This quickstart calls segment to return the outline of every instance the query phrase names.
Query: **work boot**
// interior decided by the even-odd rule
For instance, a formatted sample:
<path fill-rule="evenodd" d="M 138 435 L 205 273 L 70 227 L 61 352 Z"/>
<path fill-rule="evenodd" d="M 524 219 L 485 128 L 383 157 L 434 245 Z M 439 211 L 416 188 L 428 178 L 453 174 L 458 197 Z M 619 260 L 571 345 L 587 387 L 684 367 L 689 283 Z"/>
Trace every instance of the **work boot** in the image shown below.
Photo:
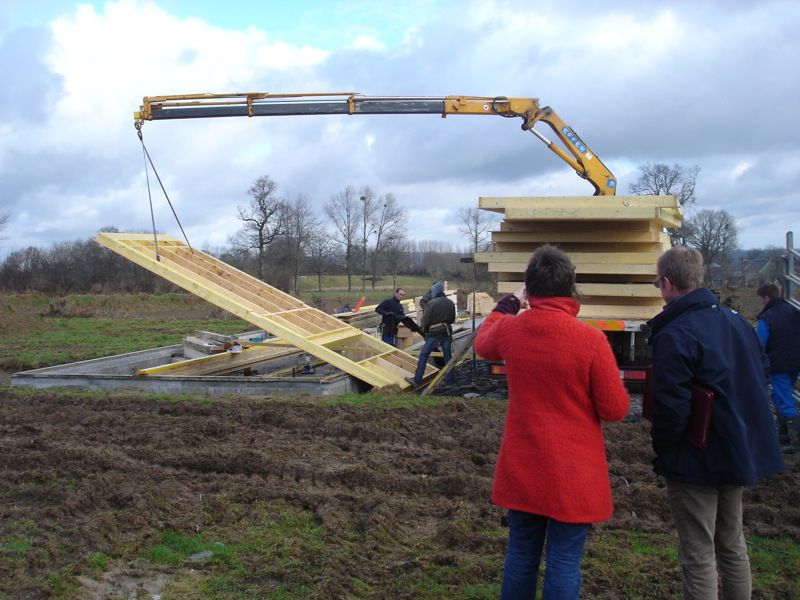
<path fill-rule="evenodd" d="M 800 417 L 794 416 L 796 417 L 785 418 L 785 422 L 788 435 L 788 444 L 782 444 L 781 448 L 784 453 L 791 453 L 800 452 Z"/>
<path fill-rule="evenodd" d="M 779 442 L 781 446 L 790 445 L 790 440 L 787 425 L 785 417 L 779 413 L 776 416 L 778 436 L 779 436 Z"/>
<path fill-rule="evenodd" d="M 418 387 L 420 385 L 415 381 L 414 377 L 409 376 L 405 376 L 404 379 L 407 383 L 411 384 L 414 388 Z"/>

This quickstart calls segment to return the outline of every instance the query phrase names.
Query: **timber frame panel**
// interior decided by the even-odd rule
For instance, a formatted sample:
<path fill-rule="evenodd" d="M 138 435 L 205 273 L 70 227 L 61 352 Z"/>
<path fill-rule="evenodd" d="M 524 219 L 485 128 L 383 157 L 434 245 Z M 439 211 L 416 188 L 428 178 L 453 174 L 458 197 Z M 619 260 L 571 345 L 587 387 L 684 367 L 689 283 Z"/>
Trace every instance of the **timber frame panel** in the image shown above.
<path fill-rule="evenodd" d="M 299 300 L 209 255 L 190 247 L 174 237 L 158 236 L 158 257 L 153 236 L 145 234 L 127 234 L 99 233 L 97 239 L 98 243 L 205 300 L 280 338 L 284 342 L 312 355 L 377 388 L 396 386 L 402 389 L 411 387 L 403 378 L 415 374 L 417 359 L 317 309 L 310 307 Z M 435 367 L 427 364 L 426 377 L 438 371 Z"/>

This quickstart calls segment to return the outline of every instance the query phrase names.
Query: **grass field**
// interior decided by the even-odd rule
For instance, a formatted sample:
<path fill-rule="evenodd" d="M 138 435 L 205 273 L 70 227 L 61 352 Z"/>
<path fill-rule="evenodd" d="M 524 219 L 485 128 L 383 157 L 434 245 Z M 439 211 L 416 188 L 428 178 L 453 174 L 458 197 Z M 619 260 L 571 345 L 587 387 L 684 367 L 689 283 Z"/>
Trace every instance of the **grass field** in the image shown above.
<path fill-rule="evenodd" d="M 252 329 L 251 325 L 220 310 L 190 294 L 138 295 L 74 295 L 63 297 L 50 297 L 40 294 L 0 295 L 0 368 L 12 371 L 48 366 L 180 343 L 186 335 L 198 330 L 230 334 Z"/>
<path fill-rule="evenodd" d="M 251 325 L 189 293 L 92 295 L 82 294 L 55 296 L 33 293 L 29 294 L 0 294 L 0 369 L 14 371 L 66 363 L 179 343 L 183 337 L 198 329 L 224 334 L 231 334 L 252 329 Z M 303 278 L 304 289 L 300 299 L 311 305 L 331 312 L 346 304 L 353 307 L 363 294 L 366 304 L 374 304 L 390 296 L 393 292 L 391 279 L 375 289 L 346 291 L 346 276 L 325 278 L 326 289 L 320 292 L 309 289 L 316 278 Z M 402 277 L 397 285 L 406 287 L 409 296 L 421 295 L 432 284 L 428 279 L 419 277 Z"/>

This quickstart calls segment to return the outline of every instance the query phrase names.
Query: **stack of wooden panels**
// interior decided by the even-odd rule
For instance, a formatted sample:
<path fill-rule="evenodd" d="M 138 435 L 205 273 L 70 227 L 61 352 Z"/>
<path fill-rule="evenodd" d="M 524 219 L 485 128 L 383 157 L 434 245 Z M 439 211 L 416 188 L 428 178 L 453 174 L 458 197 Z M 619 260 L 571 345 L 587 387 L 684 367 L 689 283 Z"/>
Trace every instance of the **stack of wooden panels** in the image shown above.
<path fill-rule="evenodd" d="M 513 292 L 522 284 L 527 264 L 534 250 L 544 244 L 556 245 L 569 255 L 576 268 L 577 289 L 581 304 L 580 316 L 585 318 L 634 320 L 651 319 L 664 306 L 659 290 L 651 284 L 656 276 L 656 262 L 661 253 L 670 247 L 669 235 L 664 230 L 668 227 L 679 227 L 683 218 L 675 196 L 582 196 L 578 197 L 482 197 L 479 201 L 479 208 L 504 214 L 499 231 L 492 232 L 492 251 L 475 254 L 475 262 L 488 263 L 489 271 L 497 275 L 499 293 Z"/>

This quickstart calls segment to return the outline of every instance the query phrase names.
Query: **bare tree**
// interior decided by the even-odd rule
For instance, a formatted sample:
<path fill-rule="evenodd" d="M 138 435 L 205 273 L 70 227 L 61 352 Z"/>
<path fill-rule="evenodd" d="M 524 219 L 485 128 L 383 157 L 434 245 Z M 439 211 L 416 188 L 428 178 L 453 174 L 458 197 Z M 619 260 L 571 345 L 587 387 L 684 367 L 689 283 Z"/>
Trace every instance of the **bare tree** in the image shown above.
<path fill-rule="evenodd" d="M 688 206 L 695 202 L 695 189 L 697 176 L 701 168 L 697 165 L 687 168 L 677 164 L 670 166 L 660 163 L 655 164 L 647 163 L 639 167 L 641 174 L 638 180 L 630 185 L 630 192 L 635 195 L 675 195 L 681 206 Z"/>
<path fill-rule="evenodd" d="M 368 253 L 368 243 L 370 239 L 375 232 L 375 228 L 373 220 L 376 212 L 378 208 L 378 204 L 374 193 L 368 185 L 361 189 L 360 197 L 361 205 L 360 217 L 361 231 L 362 275 L 362 292 L 366 290 L 367 267 Z"/>
<path fill-rule="evenodd" d="M 476 207 L 473 208 L 466 207 L 459 209 L 459 215 L 462 225 L 458 230 L 469 240 L 471 251 L 476 252 L 484 251 L 490 242 L 490 233 L 492 229 L 497 223 L 497 219 L 494 214 L 487 211 L 483 211 Z"/>
<path fill-rule="evenodd" d="M 397 282 L 397 278 L 400 266 L 403 260 L 407 260 L 409 255 L 410 249 L 409 244 L 404 235 L 396 236 L 389 235 L 383 247 L 388 266 L 393 279 L 392 290 L 398 287 Z"/>
<path fill-rule="evenodd" d="M 1 215 L 0 216 L 0 233 L 1 235 L 3 230 L 4 230 L 10 219 L 10 216 L 7 214 L 3 214 Z M 0 241 L 3 241 L 5 238 L 0 235 Z"/>
<path fill-rule="evenodd" d="M 331 238 L 328 232 L 322 230 L 322 228 L 319 228 L 314 231 L 308 244 L 311 266 L 318 280 L 318 291 L 322 291 L 322 278 L 329 263 L 329 257 L 333 248 Z"/>
<path fill-rule="evenodd" d="M 338 235 L 337 241 L 343 245 L 345 250 L 345 265 L 347 277 L 347 288 L 348 292 L 352 290 L 352 276 L 354 269 L 354 262 L 356 246 L 356 237 L 360 221 L 355 189 L 351 186 L 347 186 L 344 190 L 334 195 L 324 207 L 326 213 L 333 223 Z"/>
<path fill-rule="evenodd" d="M 310 241 L 320 226 L 320 221 L 316 216 L 316 212 L 309 198 L 301 193 L 294 201 L 287 206 L 286 230 L 290 259 L 293 264 L 293 288 L 295 296 L 299 294 L 299 284 L 303 261 Z"/>
<path fill-rule="evenodd" d="M 388 244 L 404 237 L 407 216 L 403 206 L 399 205 L 393 194 L 387 193 L 382 198 L 373 223 L 373 228 L 375 232 L 375 241 L 372 255 L 371 268 L 372 290 L 374 291 L 376 282 L 378 261 Z"/>
<path fill-rule="evenodd" d="M 287 209 L 285 202 L 276 195 L 278 184 L 265 175 L 257 179 L 248 191 L 252 199 L 246 207 L 238 206 L 238 217 L 245 225 L 231 238 L 231 242 L 236 248 L 257 251 L 258 277 L 263 281 L 267 249 L 276 238 L 285 233 Z"/>
<path fill-rule="evenodd" d="M 726 255 L 737 248 L 738 240 L 738 228 L 732 215 L 724 210 L 710 210 L 706 209 L 697 213 L 695 217 L 687 221 L 684 227 L 687 245 L 694 247 L 702 254 L 708 275 L 710 275 L 710 267 L 714 261 Z"/>

